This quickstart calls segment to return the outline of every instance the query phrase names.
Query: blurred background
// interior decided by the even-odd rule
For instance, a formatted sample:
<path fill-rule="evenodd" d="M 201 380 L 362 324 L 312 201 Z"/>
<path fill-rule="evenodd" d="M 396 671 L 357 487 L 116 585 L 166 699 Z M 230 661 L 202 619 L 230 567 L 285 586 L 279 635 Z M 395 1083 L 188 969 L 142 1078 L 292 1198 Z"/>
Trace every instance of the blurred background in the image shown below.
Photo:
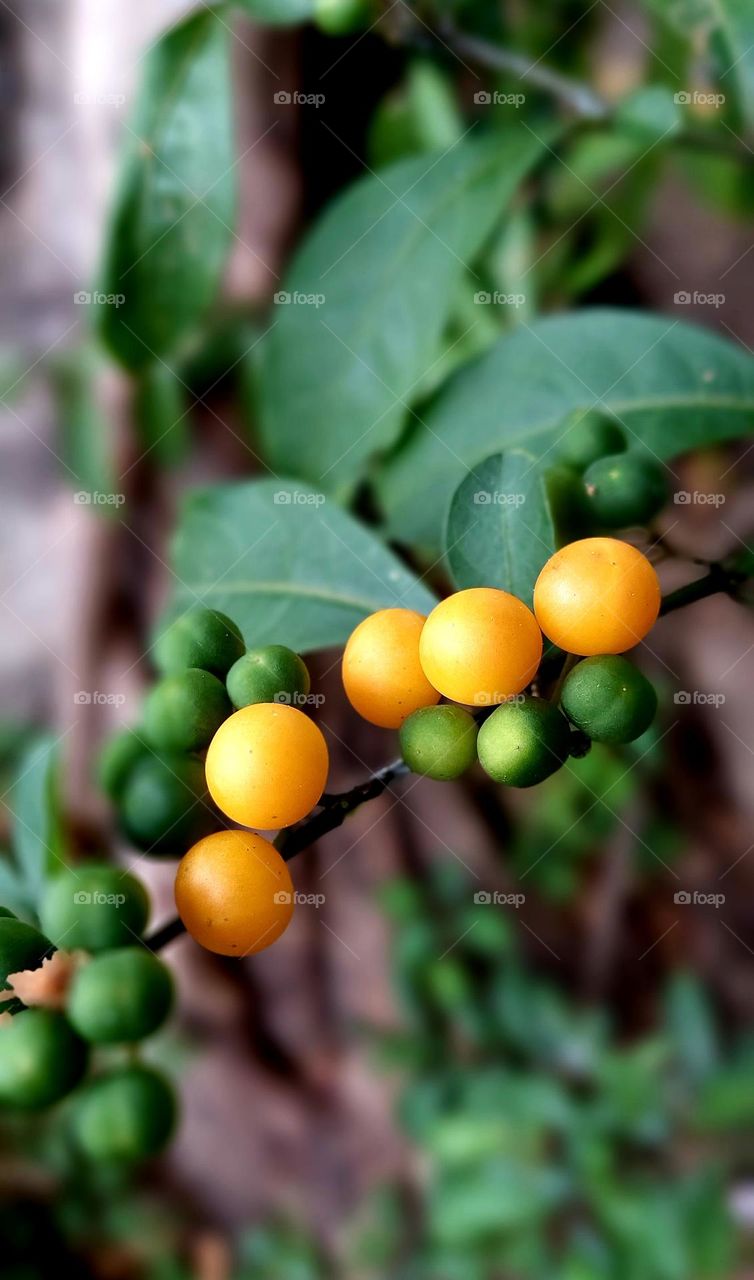
<path fill-rule="evenodd" d="M 235 964 L 181 939 L 166 953 L 179 985 L 179 1013 L 153 1052 L 180 1082 L 182 1123 L 167 1157 L 134 1175 L 100 1176 L 73 1166 L 53 1125 L 2 1121 L 0 1204 L 8 1275 L 118 1277 L 297 1280 L 320 1276 L 665 1280 L 754 1275 L 752 962 L 754 622 L 743 604 L 719 595 L 661 621 L 641 663 L 662 694 L 658 727 L 618 759 L 599 747 L 531 793 L 507 794 L 477 774 L 453 787 L 414 779 L 366 807 L 295 863 L 296 888 L 325 900 L 300 910 L 274 950 Z M 164 0 L 10 0 L 0 6 L 2 89 L 0 512 L 0 669 L 2 789 L 34 734 L 50 729 L 64 750 L 63 798 L 72 841 L 81 854 L 107 852 L 135 866 L 154 894 L 156 923 L 171 916 L 173 864 L 139 858 L 119 842 L 91 772 L 106 733 L 136 719 L 147 680 L 150 628 L 170 594 L 169 540 L 183 496 L 197 484 L 264 473 L 252 410 L 253 353 L 293 244 L 331 197 L 394 147 L 384 122 L 428 62 L 439 68 L 459 112 L 473 110 L 474 79 L 447 51 L 406 45 L 388 15 L 341 37 L 307 26 L 274 30 L 231 15 L 239 214 L 223 294 L 170 389 L 182 418 L 167 440 L 135 403 L 133 385 L 92 339 L 90 304 L 116 175 L 145 50 L 189 7 Z M 752 347 L 754 176 L 723 128 L 720 143 L 673 160 L 618 149 L 549 168 L 498 250 L 505 280 L 528 274 L 527 307 L 494 319 L 494 334 L 544 311 L 597 302 L 674 314 L 676 293 L 724 294 L 724 305 L 684 304 L 684 316 Z M 644 83 L 669 56 L 645 8 L 600 4 L 469 5 L 476 28 L 500 19 L 513 45 L 581 75 L 610 100 Z M 688 579 L 688 563 L 725 556 L 750 542 L 754 456 L 744 443 L 686 456 L 676 467 L 682 489 L 723 494 L 720 505 L 670 505 L 656 532 L 685 562 L 662 569 L 666 591 Z M 358 722 L 341 697 L 335 651 L 312 658 L 334 764 L 332 791 L 351 786 L 396 753 L 392 736 Z M 583 198 L 568 174 L 581 162 L 610 207 Z M 274 101 L 281 87 L 326 97 L 320 109 Z M 439 96 L 419 113 L 431 136 L 445 109 Z M 701 52 L 694 73 L 706 85 Z"/>

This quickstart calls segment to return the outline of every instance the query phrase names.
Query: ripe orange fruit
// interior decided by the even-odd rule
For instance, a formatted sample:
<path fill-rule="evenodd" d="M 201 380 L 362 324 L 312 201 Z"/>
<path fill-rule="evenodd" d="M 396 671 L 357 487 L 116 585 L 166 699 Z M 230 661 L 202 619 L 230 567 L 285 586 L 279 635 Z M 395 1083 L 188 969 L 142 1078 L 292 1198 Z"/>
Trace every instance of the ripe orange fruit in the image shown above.
<path fill-rule="evenodd" d="M 178 912 L 187 930 L 200 945 L 218 954 L 240 956 L 252 954 L 269 946 L 284 932 L 293 914 L 293 888 L 287 864 L 271 843 L 254 832 L 226 830 L 211 834 L 194 845 L 180 862 L 175 883 L 175 899 Z"/>
<path fill-rule="evenodd" d="M 218 807 L 234 821 L 246 826 L 269 829 L 286 827 L 305 817 L 318 802 L 325 787 L 329 764 L 327 747 L 321 731 L 303 712 L 286 704 L 256 703 L 235 712 L 219 728 L 209 746 L 205 765 L 208 790 Z"/>
<path fill-rule="evenodd" d="M 420 642 L 420 658 L 425 675 L 435 689 L 453 701 L 469 705 L 488 705 L 501 702 L 525 688 L 536 674 L 542 651 L 542 637 L 534 615 L 520 599 L 504 591 L 490 588 L 474 588 L 455 593 L 436 606 L 425 623 Z"/>
<path fill-rule="evenodd" d="M 550 640 L 564 650 L 582 656 L 622 653 L 639 643 L 651 629 L 658 615 L 661 597 L 657 574 L 646 557 L 629 544 L 609 537 L 595 537 L 573 542 L 555 553 L 544 566 L 535 584 L 534 607 L 539 625 Z"/>
<path fill-rule="evenodd" d="M 394 608 L 381 610 L 371 615 L 358 625 L 347 642 L 342 661 L 342 676 L 345 692 L 354 709 L 368 722 L 384 728 L 398 728 L 411 713 L 422 707 L 436 704 L 439 700 L 439 693 L 430 683 L 422 669 L 419 656 L 419 642 L 425 620 L 422 614 L 406 609 Z"/>

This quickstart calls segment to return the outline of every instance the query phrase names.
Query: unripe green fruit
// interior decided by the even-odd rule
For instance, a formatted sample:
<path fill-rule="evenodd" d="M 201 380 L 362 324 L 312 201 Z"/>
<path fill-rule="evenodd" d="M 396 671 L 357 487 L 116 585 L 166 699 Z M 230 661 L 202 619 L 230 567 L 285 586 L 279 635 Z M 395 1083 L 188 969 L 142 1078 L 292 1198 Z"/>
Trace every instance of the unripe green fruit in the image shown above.
<path fill-rule="evenodd" d="M 89 1052 L 83 1041 L 78 1037 L 62 1014 L 41 1007 L 22 1011 L 0 1025 L 0 1104 L 28 1109 L 39 1109 L 52 1105 L 71 1091 L 84 1076 Z"/>
<path fill-rule="evenodd" d="M 668 495 L 668 486 L 662 466 L 650 457 L 636 452 L 600 458 L 590 465 L 583 475 L 588 504 L 596 520 L 607 528 L 621 528 L 631 525 L 643 525 L 653 518 L 666 502 Z"/>
<path fill-rule="evenodd" d="M 3 915 L 0 919 L 0 988 L 7 989 L 8 976 L 24 971 L 38 968 L 46 957 L 52 954 L 54 948 L 48 938 L 31 926 L 9 915 Z"/>
<path fill-rule="evenodd" d="M 94 958 L 76 974 L 69 993 L 67 1012 L 72 1025 L 85 1040 L 100 1044 L 136 1042 L 151 1034 L 161 1026 L 169 1014 L 173 998 L 173 982 L 170 972 L 160 960 L 144 947 L 134 946 L 105 953 Z"/>
<path fill-rule="evenodd" d="M 369 7 L 365 0 L 315 0 L 313 19 L 315 24 L 323 33 L 333 36 L 345 35 L 366 25 L 369 14 Z"/>
<path fill-rule="evenodd" d="M 165 677 L 156 684 L 147 697 L 144 708 L 144 725 L 149 740 L 159 751 L 196 751 L 208 745 L 220 725 L 233 711 L 224 685 L 214 674 L 199 668 L 189 668 L 184 671 Z"/>
<path fill-rule="evenodd" d="M 497 782 L 519 787 L 527 787 L 539 783 L 556 771 L 569 755 L 570 731 L 568 722 L 558 708 L 543 699 L 527 696 L 501 704 L 483 724 L 478 736 L 478 756 L 483 768 Z"/>
<path fill-rule="evenodd" d="M 247 705 L 266 702 L 286 702 L 295 705 L 309 693 L 311 685 L 308 669 L 299 655 L 283 645 L 270 645 L 250 650 L 234 664 L 227 676 L 227 690 L 234 707 L 239 710 Z"/>
<path fill-rule="evenodd" d="M 162 1075 L 146 1066 L 132 1065 L 115 1070 L 93 1081 L 77 1098 L 72 1119 L 75 1137 L 82 1150 L 91 1158 L 104 1161 L 129 1162 L 155 1155 L 164 1148 L 174 1128 L 177 1110 L 174 1090 Z"/>
<path fill-rule="evenodd" d="M 593 410 L 578 410 L 568 416 L 561 425 L 558 452 L 561 460 L 579 471 L 583 471 L 593 462 L 606 455 L 619 453 L 626 449 L 626 439 L 620 427 L 613 417 L 603 411 Z"/>
<path fill-rule="evenodd" d="M 137 848 L 156 856 L 182 856 L 191 845 L 218 826 L 218 822 L 208 800 L 204 768 L 200 760 L 187 756 L 166 754 L 146 757 L 134 770 L 123 793 L 119 817 L 124 832 Z"/>
<path fill-rule="evenodd" d="M 476 760 L 477 725 L 472 715 L 462 707 L 451 705 L 440 705 L 417 709 L 402 724 L 399 735 L 401 751 L 404 761 L 413 772 L 437 780 L 451 780 L 463 774 Z"/>
<path fill-rule="evenodd" d="M 132 771 L 138 762 L 148 753 L 148 749 L 138 729 L 127 728 L 119 731 L 108 739 L 100 754 L 97 771 L 97 777 L 100 785 L 107 796 L 114 802 L 118 801 Z"/>
<path fill-rule="evenodd" d="M 245 645 L 240 631 L 234 622 L 223 613 L 197 606 L 177 618 L 159 633 L 153 648 L 153 659 L 158 670 L 165 675 L 171 675 L 189 668 L 202 668 L 224 679 L 231 665 L 244 653 Z"/>
<path fill-rule="evenodd" d="M 651 683 L 629 660 L 619 655 L 601 655 L 584 659 L 570 673 L 564 682 L 561 698 L 563 708 L 571 721 L 594 741 L 615 744 L 630 742 L 640 736 L 651 724 L 657 710 L 657 695 Z"/>
<path fill-rule="evenodd" d="M 44 931 L 56 945 L 68 951 L 79 949 L 94 952 L 125 946 L 141 935 L 149 917 L 149 898 L 143 885 L 135 877 L 119 868 L 104 864 L 82 864 L 62 871 L 47 883 L 40 905 L 40 920 Z"/>

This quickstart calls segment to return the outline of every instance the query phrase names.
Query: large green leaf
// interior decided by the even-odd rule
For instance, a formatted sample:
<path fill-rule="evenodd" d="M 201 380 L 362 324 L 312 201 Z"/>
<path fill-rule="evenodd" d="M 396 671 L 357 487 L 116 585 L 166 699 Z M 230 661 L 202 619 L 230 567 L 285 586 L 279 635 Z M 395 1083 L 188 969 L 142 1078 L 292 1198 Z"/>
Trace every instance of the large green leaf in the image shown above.
<path fill-rule="evenodd" d="M 754 126 L 754 3 L 750 0 L 712 0 L 713 11 L 719 18 L 719 37 L 725 52 L 722 60 L 724 64 L 721 82 L 724 88 L 732 80 L 736 86 L 738 99 L 742 114 L 748 126 Z"/>
<path fill-rule="evenodd" d="M 600 404 L 623 422 L 632 446 L 641 445 L 664 460 L 694 447 L 749 434 L 754 414 L 754 360 L 731 342 L 709 331 L 663 317 L 612 309 L 592 309 L 542 320 L 530 327 L 521 325 L 473 364 L 457 373 L 425 418 L 426 426 L 416 425 L 403 448 L 383 467 L 378 489 L 393 535 L 435 551 L 440 548 L 443 522 L 453 492 L 468 471 L 493 452 L 520 443 L 537 456 L 554 462 L 561 421 L 573 410 Z"/>
<path fill-rule="evenodd" d="M 259 385 L 262 438 L 267 456 L 278 469 L 302 476 L 329 491 L 346 490 L 362 472 L 367 459 L 396 440 L 420 382 L 442 354 L 442 335 L 459 281 L 543 147 L 532 132 L 518 124 L 499 136 L 477 139 L 468 137 L 447 151 L 411 157 L 357 182 L 326 211 L 294 260 L 281 296 L 291 300 L 276 306 L 276 323 L 262 355 Z"/>
<path fill-rule="evenodd" d="M 315 0 L 234 0 L 236 7 L 250 16 L 254 21 L 268 25 L 290 25 L 306 21 L 313 15 L 315 7 Z"/>
<path fill-rule="evenodd" d="M 533 587 L 540 570 L 555 548 L 555 531 L 543 474 L 536 457 L 522 450 L 509 450 L 487 458 L 465 477 L 453 496 L 450 507 L 446 535 L 447 557 L 456 586 L 461 589 L 480 586 L 496 587 L 511 592 L 531 604 Z"/>
<path fill-rule="evenodd" d="M 135 369 L 171 353 L 196 324 L 215 295 L 227 255 L 234 212 L 235 185 L 228 28 L 214 13 L 203 9 L 164 35 L 148 53 L 134 120 L 131 127 L 106 249 L 101 291 L 105 298 L 95 309 L 101 332 L 113 352 L 127 367 Z"/>
<path fill-rule="evenodd" d="M 342 643 L 362 618 L 381 607 L 400 606 L 427 612 L 436 602 L 433 596 L 370 531 L 316 491 L 295 482 L 264 480 L 214 487 L 191 496 L 175 537 L 172 561 L 177 583 L 172 612 L 178 612 L 199 600 L 230 615 L 240 625 L 248 644 L 283 643 L 303 652 Z"/>
<path fill-rule="evenodd" d="M 57 741 L 50 736 L 45 736 L 32 743 L 19 759 L 16 779 L 4 798 L 4 804 L 9 810 L 13 835 L 13 863 L 0 863 L 0 904 L 31 914 L 37 902 L 48 873 L 64 861 L 57 779 L 58 750 Z"/>

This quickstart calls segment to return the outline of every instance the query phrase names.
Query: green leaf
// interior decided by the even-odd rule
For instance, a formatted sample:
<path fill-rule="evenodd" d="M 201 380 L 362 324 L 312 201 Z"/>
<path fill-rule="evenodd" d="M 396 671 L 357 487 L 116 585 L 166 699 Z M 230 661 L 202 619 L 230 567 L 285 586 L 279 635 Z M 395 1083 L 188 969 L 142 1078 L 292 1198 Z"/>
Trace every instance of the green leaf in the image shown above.
<path fill-rule="evenodd" d="M 248 644 L 282 643 L 302 652 L 343 643 L 360 620 L 381 607 L 397 606 L 428 612 L 436 602 L 434 596 L 415 578 L 373 533 L 309 486 L 270 479 L 235 485 L 218 486 L 193 495 L 186 506 L 174 543 L 172 563 L 179 584 L 172 608 L 177 613 L 199 600 L 229 615 L 240 625 Z"/>
<path fill-rule="evenodd" d="M 618 105 L 615 118 L 618 125 L 641 138 L 648 144 L 669 138 L 681 129 L 682 122 L 679 106 L 671 90 L 663 85 L 646 85 L 632 93 Z"/>
<path fill-rule="evenodd" d="M 186 456 L 190 444 L 189 422 L 189 408 L 185 385 L 179 376 L 167 365 L 161 363 L 147 368 L 138 380 L 134 408 L 134 420 L 144 454 L 150 454 L 154 464 L 167 467 L 178 465 Z"/>
<path fill-rule="evenodd" d="M 696 447 L 749 434 L 754 410 L 754 360 L 744 351 L 718 335 L 677 320 L 634 312 L 600 308 L 547 318 L 503 337 L 488 353 L 454 377 L 402 449 L 382 469 L 378 491 L 393 535 L 436 552 L 440 549 L 444 517 L 453 492 L 469 470 L 494 451 L 520 443 L 541 459 L 555 462 L 560 423 L 573 410 L 600 405 L 619 417 L 633 446 L 640 445 L 664 460 Z"/>
<path fill-rule="evenodd" d="M 721 79 L 722 88 L 729 82 L 728 75 L 735 82 L 738 92 L 738 100 L 743 118 L 750 127 L 754 125 L 754 5 L 751 0 L 713 0 L 713 9 L 720 19 L 719 33 L 720 41 L 725 51 Z"/>
<path fill-rule="evenodd" d="M 327 209 L 294 260 L 281 295 L 291 301 L 276 308 L 276 324 L 265 346 L 260 373 L 260 430 L 267 457 L 276 468 L 302 476 L 329 491 L 343 491 L 354 483 L 373 454 L 394 442 L 406 420 L 417 385 L 443 353 L 441 340 L 454 294 L 470 260 L 479 252 L 520 182 L 543 150 L 533 132 L 516 125 L 499 138 L 465 139 L 445 153 L 414 156 L 357 182 Z"/>
<path fill-rule="evenodd" d="M 146 55 L 144 77 L 132 122 L 106 249 L 101 291 L 106 299 L 95 311 L 101 334 L 115 355 L 128 367 L 135 370 L 174 351 L 196 325 L 217 292 L 231 237 L 235 188 L 228 29 L 214 13 L 203 10 L 170 30 Z"/>
<path fill-rule="evenodd" d="M 89 346 L 61 361 L 52 368 L 52 382 L 56 397 L 61 436 L 61 454 L 67 468 L 66 474 L 71 484 L 86 494 L 89 502 L 95 494 L 112 496 L 115 484 L 115 439 L 99 400 L 100 378 L 107 366 L 105 360 Z M 115 502 L 95 502 L 93 508 L 101 514 L 113 514 L 117 509 Z"/>
<path fill-rule="evenodd" d="M 482 586 L 496 587 L 513 593 L 530 604 L 537 575 L 555 549 L 555 532 L 542 471 L 536 458 L 523 450 L 512 450 L 493 455 L 475 467 L 460 484 L 451 501 L 446 534 L 447 556 L 455 584 L 460 589 Z"/>
<path fill-rule="evenodd" d="M 680 971 L 669 980 L 664 999 L 666 1027 L 674 1048 L 680 1070 L 690 1081 L 700 1081 L 709 1075 L 716 1066 L 719 1056 L 719 1042 L 710 1000 L 703 986 L 692 973 Z"/>
<path fill-rule="evenodd" d="M 29 901 L 36 903 L 49 871 L 64 862 L 60 823 L 60 813 L 57 782 L 57 765 L 58 755 L 57 740 L 48 735 L 37 740 L 20 759 L 16 781 L 5 798 L 5 803 L 11 815 L 13 830 L 13 850 L 16 868 L 23 882 Z"/>
<path fill-rule="evenodd" d="M 278 26 L 291 25 L 307 21 L 313 15 L 315 7 L 314 0 L 235 0 L 236 7 L 247 14 L 253 20 L 262 24 Z"/>

